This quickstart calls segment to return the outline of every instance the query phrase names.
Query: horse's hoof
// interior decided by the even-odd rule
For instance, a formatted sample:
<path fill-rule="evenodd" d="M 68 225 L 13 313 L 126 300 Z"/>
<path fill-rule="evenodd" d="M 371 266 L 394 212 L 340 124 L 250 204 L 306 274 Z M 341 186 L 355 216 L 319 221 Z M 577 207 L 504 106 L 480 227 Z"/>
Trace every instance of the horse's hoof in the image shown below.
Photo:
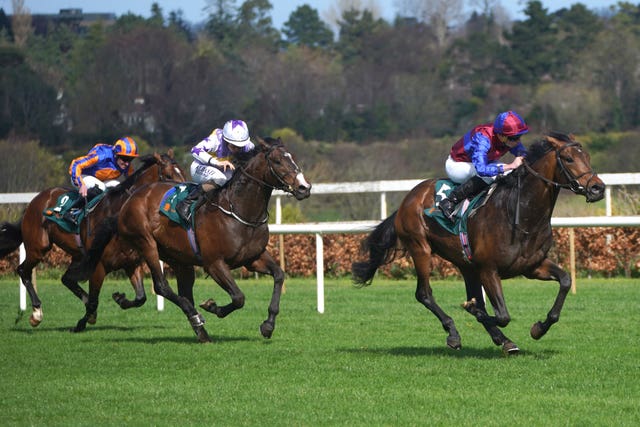
<path fill-rule="evenodd" d="M 42 322 L 43 318 L 43 314 L 42 310 L 39 306 L 38 308 L 33 308 L 32 313 L 29 319 L 29 322 L 31 326 L 35 328 L 36 327 Z"/>
<path fill-rule="evenodd" d="M 271 324 L 267 322 L 263 322 L 260 327 L 260 331 L 263 337 L 266 338 L 271 338 L 274 330 L 274 326 Z"/>
<path fill-rule="evenodd" d="M 92 325 L 95 325 L 97 321 L 97 313 L 95 313 L 88 316 L 87 322 Z"/>
<path fill-rule="evenodd" d="M 124 293 L 116 292 L 112 294 L 113 301 L 114 300 L 122 309 L 126 308 L 124 305 L 127 300 L 126 301 L 126 296 Z"/>
<path fill-rule="evenodd" d="M 200 326 L 201 327 L 194 328 L 194 330 L 200 343 L 210 343 L 213 341 L 212 340 L 208 334 L 204 327 Z"/>
<path fill-rule="evenodd" d="M 446 342 L 447 346 L 455 350 L 459 350 L 462 348 L 461 343 L 461 339 L 458 337 L 454 337 L 448 336 Z"/>
<path fill-rule="evenodd" d="M 217 305 L 215 301 L 212 299 L 208 299 L 199 305 L 199 307 L 207 311 L 215 314 L 217 309 Z"/>
<path fill-rule="evenodd" d="M 532 325 L 532 326 L 530 330 L 530 334 L 533 339 L 538 340 L 543 336 L 546 332 L 542 323 L 541 322 L 537 322 Z"/>
<path fill-rule="evenodd" d="M 72 333 L 78 333 L 83 332 L 86 328 L 86 319 L 84 318 L 80 320 L 79 320 L 76 326 L 75 327 L 70 329 L 69 331 Z"/>
<path fill-rule="evenodd" d="M 503 353 L 508 356 L 511 355 L 516 355 L 518 354 L 520 350 L 516 344 L 510 341 L 508 341 L 503 344 L 502 349 Z"/>

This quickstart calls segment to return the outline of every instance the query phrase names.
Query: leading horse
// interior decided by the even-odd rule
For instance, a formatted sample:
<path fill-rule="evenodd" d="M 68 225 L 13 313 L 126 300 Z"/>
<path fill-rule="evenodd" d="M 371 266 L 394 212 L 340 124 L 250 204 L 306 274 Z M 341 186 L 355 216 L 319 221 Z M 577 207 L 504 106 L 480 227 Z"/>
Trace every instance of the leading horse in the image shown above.
<path fill-rule="evenodd" d="M 95 228 L 106 218 L 117 215 L 124 202 L 134 190 L 148 183 L 160 181 L 185 182 L 185 174 L 175 160 L 172 149 L 165 154 L 156 153 L 140 158 L 141 166 L 130 176 L 117 186 L 109 189 L 103 198 L 84 218 L 80 226 L 80 234 L 68 232 L 55 223 L 45 218 L 42 212 L 49 208 L 55 206 L 57 199 L 68 192 L 67 188 L 55 187 L 45 190 L 36 195 L 27 206 L 21 219 L 16 223 L 5 222 L 0 227 L 0 258 L 6 256 L 24 243 L 26 255 L 24 260 L 16 270 L 26 288 L 32 302 L 32 312 L 28 322 L 34 327 L 38 326 L 43 319 L 42 304 L 33 282 L 32 275 L 33 269 L 40 263 L 55 244 L 71 256 L 73 264 L 80 261 L 93 240 Z M 132 303 L 114 295 L 114 299 L 124 308 L 142 305 L 146 299 L 142 282 L 142 272 L 134 266 L 125 269 L 136 292 L 136 300 Z M 94 314 L 87 321 L 94 324 L 97 308 L 97 294 L 92 297 L 65 273 L 62 278 L 63 284 L 84 303 L 88 310 Z M 121 268 L 122 260 L 116 262 L 105 258 L 107 272 Z M 91 288 L 99 290 L 104 276 L 95 275 L 91 280 L 100 282 L 90 284 Z M 71 331 L 82 330 L 81 324 Z M 89 306 L 91 299 L 95 305 Z"/>
<path fill-rule="evenodd" d="M 506 354 L 517 353 L 520 349 L 499 330 L 510 322 L 510 316 L 505 303 L 501 280 L 521 275 L 531 279 L 558 281 L 560 286 L 554 304 L 543 322 L 536 322 L 529 332 L 534 339 L 540 339 L 559 318 L 567 294 L 571 286 L 571 278 L 563 269 L 546 256 L 552 245 L 551 217 L 560 190 L 566 188 L 576 194 L 585 196 L 587 202 L 596 202 L 604 197 L 605 185 L 592 170 L 588 153 L 572 136 L 551 132 L 530 147 L 525 163 L 500 181 L 489 201 L 468 219 L 468 236 L 473 253 L 470 261 L 464 254 L 460 238 L 444 229 L 424 212 L 434 206 L 436 180 L 426 180 L 419 184 L 406 195 L 398 210 L 378 225 L 362 243 L 369 258 L 352 264 L 353 281 L 357 284 L 369 286 L 378 267 L 391 261 L 399 249 L 407 252 L 413 260 L 417 277 L 416 299 L 437 317 L 448 334 L 447 345 L 455 349 L 461 348 L 461 339 L 452 318 L 443 311 L 434 298 L 429 280 L 433 254 L 450 261 L 460 270 L 465 282 L 467 300 L 463 307 L 483 325 L 496 345 L 500 345 Z M 483 287 L 494 310 L 494 317 L 487 313 L 482 291 Z"/>
<path fill-rule="evenodd" d="M 266 249 L 269 236 L 268 223 L 268 205 L 273 189 L 280 189 L 301 200 L 310 196 L 311 185 L 307 182 L 301 170 L 279 139 L 259 139 L 255 149 L 251 152 L 239 155 L 237 168 L 231 180 L 209 200 L 195 211 L 195 234 L 193 234 L 158 211 L 162 201 L 174 185 L 167 183 L 156 183 L 142 188 L 133 194 L 123 206 L 117 224 L 117 239 L 137 252 L 149 267 L 156 292 L 181 308 L 189 321 L 200 342 L 211 342 L 210 337 L 204 327 L 204 317 L 194 308 L 193 287 L 195 278 L 194 265 L 202 266 L 207 274 L 230 295 L 231 303 L 220 307 L 211 299 L 199 306 L 221 318 L 244 306 L 245 297 L 233 278 L 231 270 L 244 266 L 251 271 L 271 275 L 275 281 L 267 318 L 259 328 L 264 338 L 270 338 L 274 330 L 284 278 L 284 272 Z M 93 269 L 93 265 L 100 256 L 101 250 L 96 237 L 96 243 L 74 278 L 82 281 Z M 162 272 L 160 259 L 170 265 L 177 279 L 178 294 L 174 293 Z M 106 224 L 97 234 L 106 234 L 105 242 L 116 230 Z"/>

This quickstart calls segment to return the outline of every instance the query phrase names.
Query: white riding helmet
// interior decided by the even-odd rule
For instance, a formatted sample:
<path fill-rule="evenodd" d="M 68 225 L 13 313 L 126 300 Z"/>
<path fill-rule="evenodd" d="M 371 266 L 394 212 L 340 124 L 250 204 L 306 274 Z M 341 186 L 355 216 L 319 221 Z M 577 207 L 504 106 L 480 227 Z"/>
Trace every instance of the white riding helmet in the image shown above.
<path fill-rule="evenodd" d="M 229 143 L 235 146 L 239 147 L 243 147 L 250 143 L 250 140 L 248 128 L 245 122 L 241 120 L 231 120 L 226 122 L 223 128 L 223 139 Z"/>

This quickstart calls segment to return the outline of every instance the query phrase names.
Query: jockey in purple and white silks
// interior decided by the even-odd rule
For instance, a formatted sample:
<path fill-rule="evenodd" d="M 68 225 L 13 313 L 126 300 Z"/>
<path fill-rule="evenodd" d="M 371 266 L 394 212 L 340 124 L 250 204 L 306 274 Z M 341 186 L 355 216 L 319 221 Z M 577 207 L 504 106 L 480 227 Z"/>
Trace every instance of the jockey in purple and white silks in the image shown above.
<path fill-rule="evenodd" d="M 454 144 L 445 163 L 445 169 L 448 176 L 453 182 L 461 184 L 452 191 L 448 197 L 441 200 L 437 205 L 448 219 L 452 220 L 455 208 L 458 203 L 479 193 L 497 177 L 517 168 L 521 165 L 526 154 L 526 150 L 520 141 L 521 136 L 527 133 L 529 129 L 522 117 L 512 110 L 497 115 L 493 123 L 478 125 L 468 132 Z M 508 151 L 516 157 L 513 161 L 507 164 L 499 161 Z"/>
<path fill-rule="evenodd" d="M 195 201 L 200 201 L 205 193 L 223 186 L 233 175 L 235 168 L 231 160 L 232 156 L 239 152 L 249 152 L 256 147 L 250 139 L 248 127 L 243 120 L 229 120 L 222 129 L 214 129 L 210 135 L 198 143 L 190 150 L 194 159 L 191 165 L 190 170 L 193 181 L 200 184 L 192 190 L 187 197 L 176 206 L 177 212 L 185 221 L 189 222 L 191 213 L 190 205 Z"/>

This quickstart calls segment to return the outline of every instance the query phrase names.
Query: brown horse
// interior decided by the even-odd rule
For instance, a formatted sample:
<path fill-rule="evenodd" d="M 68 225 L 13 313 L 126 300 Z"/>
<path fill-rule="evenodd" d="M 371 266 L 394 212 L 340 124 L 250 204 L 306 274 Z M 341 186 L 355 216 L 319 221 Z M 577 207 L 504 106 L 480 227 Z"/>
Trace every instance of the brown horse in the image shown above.
<path fill-rule="evenodd" d="M 25 259 L 16 270 L 26 288 L 32 303 L 32 313 L 28 322 L 34 327 L 38 326 L 43 318 L 41 302 L 32 280 L 32 270 L 40 263 L 55 243 L 72 257 L 72 264 L 80 261 L 85 253 L 85 248 L 91 245 L 96 227 L 106 218 L 116 216 L 124 202 L 135 189 L 150 183 L 160 181 L 185 181 L 185 174 L 174 159 L 173 151 L 169 150 L 167 154 L 155 154 L 139 158 L 143 165 L 120 184 L 108 190 L 104 197 L 85 217 L 80 225 L 80 235 L 68 232 L 55 223 L 45 218 L 42 211 L 55 205 L 58 197 L 68 192 L 69 188 L 55 187 L 42 191 L 28 204 L 20 221 L 15 224 L 4 222 L 0 228 L 0 258 L 12 252 L 24 243 L 26 255 Z M 100 265 L 102 276 L 95 274 L 92 278 L 91 288 L 99 290 L 106 273 L 121 268 L 125 269 L 136 292 L 136 300 L 132 303 L 114 293 L 114 299 L 124 308 L 143 305 L 146 299 L 142 282 L 142 272 L 128 263 L 124 267 L 124 260 L 106 257 Z M 88 294 L 74 281 L 66 273 L 62 279 L 63 284 L 86 305 L 87 311 L 94 314 L 86 320 L 94 324 L 97 310 L 97 294 L 92 296 Z M 118 251 L 114 250 L 104 254 L 109 255 Z M 72 331 L 85 329 L 77 327 Z"/>
<path fill-rule="evenodd" d="M 192 240 L 188 231 L 159 212 L 161 201 L 174 184 L 158 183 L 143 187 L 132 195 L 122 208 L 117 225 L 117 239 L 131 246 L 146 262 L 151 272 L 155 292 L 179 306 L 187 317 L 200 342 L 212 341 L 204 327 L 204 317 L 195 310 L 193 298 L 194 265 L 202 266 L 207 274 L 230 295 L 231 303 L 219 307 L 212 299 L 200 304 L 202 308 L 222 318 L 244 305 L 245 297 L 232 277 L 231 270 L 244 266 L 249 270 L 274 276 L 274 287 L 267 317 L 260 328 L 263 337 L 270 338 L 275 327 L 284 277 L 282 269 L 266 249 L 269 236 L 268 223 L 268 205 L 273 189 L 280 189 L 291 194 L 298 200 L 309 198 L 311 186 L 280 139 L 259 139 L 254 151 L 238 156 L 236 170 L 231 180 L 195 212 L 195 234 Z M 75 279 L 83 280 L 101 254 L 97 237 L 96 242 Z M 161 259 L 171 266 L 176 276 L 179 294 L 174 293 L 162 272 L 160 263 Z M 97 234 L 106 234 L 108 241 L 115 230 L 105 226 Z"/>
<path fill-rule="evenodd" d="M 398 240 L 413 259 L 417 276 L 416 299 L 437 317 L 448 334 L 447 345 L 455 349 L 461 348 L 461 339 L 453 321 L 435 301 L 429 281 L 432 258 L 434 254 L 450 261 L 458 267 L 465 281 L 467 300 L 463 307 L 483 325 L 496 345 L 501 345 L 505 353 L 517 353 L 520 349 L 498 329 L 507 326 L 510 320 L 503 294 L 501 280 L 521 275 L 531 279 L 558 281 L 560 286 L 555 301 L 544 322 L 535 322 L 530 332 L 534 339 L 540 339 L 558 319 L 567 294 L 571 286 L 571 278 L 565 271 L 547 257 L 552 241 L 551 217 L 560 189 L 567 188 L 576 194 L 585 196 L 588 203 L 600 200 L 604 197 L 605 185 L 592 170 L 588 153 L 573 137 L 553 132 L 530 147 L 525 164 L 501 180 L 487 203 L 468 220 L 468 236 L 473 253 L 470 261 L 465 257 L 459 236 L 447 232 L 433 219 L 425 214 L 425 210 L 434 206 L 434 187 L 436 180 L 423 181 L 408 193 L 397 211 L 378 225 L 363 242 L 363 249 L 368 251 L 368 260 L 352 264 L 353 279 L 358 284 L 369 286 L 378 267 L 391 261 L 399 248 Z M 487 314 L 482 291 L 483 287 L 494 310 L 494 317 Z"/>

